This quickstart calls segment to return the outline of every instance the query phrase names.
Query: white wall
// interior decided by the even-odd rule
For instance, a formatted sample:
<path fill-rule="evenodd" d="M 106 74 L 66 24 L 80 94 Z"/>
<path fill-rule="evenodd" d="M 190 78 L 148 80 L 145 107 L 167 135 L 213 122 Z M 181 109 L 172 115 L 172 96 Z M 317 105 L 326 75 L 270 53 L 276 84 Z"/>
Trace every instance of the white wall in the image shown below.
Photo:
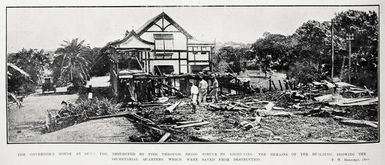
<path fill-rule="evenodd" d="M 196 60 L 196 61 L 203 60 L 209 60 L 209 53 L 203 54 L 200 53 L 202 52 L 194 52 L 196 53 L 195 55 L 195 59 L 194 58 L 194 54 L 193 52 L 189 52 L 189 60 Z"/>
<path fill-rule="evenodd" d="M 187 39 L 185 35 L 183 33 L 179 32 L 146 32 L 142 34 L 141 37 L 143 39 L 150 42 L 154 42 L 154 39 L 153 34 L 173 34 L 174 38 L 174 50 L 186 50 L 187 48 Z"/>
<path fill-rule="evenodd" d="M 179 61 L 177 60 L 158 60 L 154 61 L 151 61 L 150 64 L 150 70 L 153 74 L 154 73 L 154 69 L 155 67 L 153 66 L 158 65 L 163 66 L 161 65 L 167 66 L 172 65 L 174 69 L 174 73 L 176 74 L 180 74 L 179 71 Z M 181 72 L 183 73 L 187 73 L 187 61 L 185 60 L 181 60 Z"/>

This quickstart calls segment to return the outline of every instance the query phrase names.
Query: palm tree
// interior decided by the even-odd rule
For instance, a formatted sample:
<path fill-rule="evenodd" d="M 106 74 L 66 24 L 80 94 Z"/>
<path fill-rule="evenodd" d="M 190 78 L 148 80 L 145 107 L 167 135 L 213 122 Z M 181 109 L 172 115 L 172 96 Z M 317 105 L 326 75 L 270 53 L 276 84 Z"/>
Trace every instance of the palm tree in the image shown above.
<path fill-rule="evenodd" d="M 89 52 L 90 46 L 84 46 L 84 40 L 78 42 L 78 38 L 68 41 L 64 41 L 64 44 L 60 45 L 63 47 L 57 49 L 55 52 L 57 55 L 54 60 L 54 67 L 57 73 L 56 76 L 61 80 L 65 82 L 71 82 L 75 87 L 79 87 L 83 85 L 90 77 L 89 73 L 90 71 L 89 66 L 89 62 L 86 58 L 86 53 Z"/>
<path fill-rule="evenodd" d="M 25 78 L 30 79 L 30 75 L 20 68 L 15 65 L 11 63 L 7 63 L 7 66 L 11 68 L 17 72 L 18 73 L 25 77 Z M 8 78 L 10 78 L 14 75 L 11 73 L 11 71 L 8 70 L 7 72 Z"/>

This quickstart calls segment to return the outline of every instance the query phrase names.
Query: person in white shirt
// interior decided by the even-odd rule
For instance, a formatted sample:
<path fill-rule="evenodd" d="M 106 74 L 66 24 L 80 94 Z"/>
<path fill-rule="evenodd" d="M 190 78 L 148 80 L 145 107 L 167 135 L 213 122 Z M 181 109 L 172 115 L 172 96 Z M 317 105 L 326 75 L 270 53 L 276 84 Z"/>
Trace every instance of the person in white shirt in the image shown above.
<path fill-rule="evenodd" d="M 203 77 L 200 77 L 201 81 L 199 83 L 199 97 L 198 102 L 199 104 L 203 102 L 204 103 L 206 103 L 206 99 L 207 95 L 208 84 L 207 81 L 204 80 Z"/>
<path fill-rule="evenodd" d="M 194 114 L 196 111 L 197 100 L 198 94 L 199 91 L 197 86 L 196 86 L 194 82 L 192 82 L 191 85 L 192 85 L 191 88 L 191 101 L 193 109 Z"/>
<path fill-rule="evenodd" d="M 210 94 L 214 96 L 213 102 L 218 102 L 219 100 L 218 96 L 219 88 L 219 83 L 216 77 L 216 75 L 213 75 L 213 78 L 212 91 Z"/>

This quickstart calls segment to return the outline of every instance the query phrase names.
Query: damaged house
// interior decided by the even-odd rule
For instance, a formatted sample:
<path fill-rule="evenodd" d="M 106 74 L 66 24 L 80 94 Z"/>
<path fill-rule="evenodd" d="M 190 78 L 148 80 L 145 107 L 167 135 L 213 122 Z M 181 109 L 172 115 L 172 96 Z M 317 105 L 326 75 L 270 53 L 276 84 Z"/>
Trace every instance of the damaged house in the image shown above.
<path fill-rule="evenodd" d="M 141 89 L 133 86 L 135 86 L 135 82 L 129 82 L 133 79 L 138 80 L 138 76 L 133 73 L 133 67 L 139 68 L 140 75 L 156 75 L 160 76 L 169 75 L 173 75 L 172 86 L 179 90 L 182 86 L 188 84 L 188 81 L 181 85 L 181 82 L 175 78 L 179 75 L 191 73 L 195 73 L 212 70 L 212 66 L 211 62 L 214 43 L 203 42 L 196 39 L 169 16 L 164 11 L 158 15 L 148 21 L 136 31 L 132 30 L 126 32 L 125 38 L 106 44 L 110 48 L 109 55 L 111 64 L 110 67 L 110 82 L 115 96 L 119 96 L 122 91 L 120 89 L 132 87 L 131 94 L 136 89 Z M 149 81 L 142 79 L 141 82 L 143 84 Z"/>

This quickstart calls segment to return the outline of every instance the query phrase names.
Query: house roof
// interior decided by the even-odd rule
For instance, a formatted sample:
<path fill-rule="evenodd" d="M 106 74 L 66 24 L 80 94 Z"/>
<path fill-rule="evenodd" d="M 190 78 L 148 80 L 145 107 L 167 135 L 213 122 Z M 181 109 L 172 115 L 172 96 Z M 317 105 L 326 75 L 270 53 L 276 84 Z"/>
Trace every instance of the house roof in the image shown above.
<path fill-rule="evenodd" d="M 128 32 L 124 38 L 120 40 L 114 41 L 109 44 L 114 45 L 118 45 L 123 43 L 127 41 L 133 37 L 137 40 L 143 44 L 148 45 L 154 45 L 154 43 L 152 42 L 147 41 L 141 38 L 140 37 L 133 29 L 132 31 Z"/>
<path fill-rule="evenodd" d="M 156 21 L 158 21 L 163 18 L 169 22 L 172 25 L 180 31 L 185 35 L 187 36 L 187 38 L 191 39 L 193 38 L 191 34 L 190 34 L 177 23 L 169 16 L 164 12 L 161 13 L 153 18 L 149 20 L 141 27 L 136 31 L 139 33 L 136 33 L 140 36 L 150 28 L 158 22 Z M 168 26 L 164 27 L 167 28 L 167 27 Z"/>

